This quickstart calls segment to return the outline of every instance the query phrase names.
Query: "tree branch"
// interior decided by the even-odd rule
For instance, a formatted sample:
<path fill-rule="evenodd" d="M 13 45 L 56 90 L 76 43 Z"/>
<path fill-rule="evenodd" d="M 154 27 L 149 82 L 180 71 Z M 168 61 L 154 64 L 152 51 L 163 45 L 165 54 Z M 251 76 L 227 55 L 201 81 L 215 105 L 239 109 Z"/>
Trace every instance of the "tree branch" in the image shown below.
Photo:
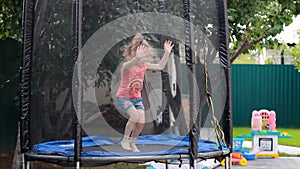
<path fill-rule="evenodd" d="M 240 54 L 253 45 L 257 44 L 258 43 L 267 36 L 265 32 L 264 35 L 256 39 L 249 41 L 248 36 L 248 35 L 247 31 L 246 31 L 244 35 L 243 40 L 240 46 L 230 55 L 230 60 L 232 64 L 233 62 Z M 246 28 L 247 29 L 247 25 Z"/>
<path fill-rule="evenodd" d="M 257 44 L 258 43 L 263 39 L 269 36 L 268 33 L 268 32 L 271 28 L 264 30 L 264 34 L 256 39 L 250 41 L 248 37 L 249 26 L 250 22 L 248 22 L 244 25 L 246 26 L 245 31 L 244 38 L 243 36 L 243 41 L 242 41 L 240 46 L 234 51 L 230 54 L 230 59 L 231 63 L 242 53 L 246 50 L 253 45 Z M 288 9 L 286 4 L 281 4 L 281 7 L 279 11 L 277 11 L 275 15 L 281 15 L 286 11 L 284 10 Z M 281 23 L 280 22 L 279 20 L 272 20 L 268 19 L 267 21 L 266 19 L 265 25 L 272 25 L 272 23 L 274 24 L 277 22 Z"/>

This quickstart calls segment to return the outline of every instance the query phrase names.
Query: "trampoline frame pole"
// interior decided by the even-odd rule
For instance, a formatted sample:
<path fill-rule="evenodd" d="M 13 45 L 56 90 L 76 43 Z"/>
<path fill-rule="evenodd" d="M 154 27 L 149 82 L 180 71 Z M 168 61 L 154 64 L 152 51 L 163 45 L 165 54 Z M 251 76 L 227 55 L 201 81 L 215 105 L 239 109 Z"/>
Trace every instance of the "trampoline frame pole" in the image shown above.
<path fill-rule="evenodd" d="M 26 161 L 26 169 L 30 169 L 30 164 L 31 162 L 30 161 Z"/>
<path fill-rule="evenodd" d="M 197 161 L 198 160 L 194 159 L 193 164 L 194 165 L 193 168 L 196 169 L 197 169 Z"/>
<path fill-rule="evenodd" d="M 82 141 L 82 135 L 81 137 L 82 131 L 81 125 L 82 109 L 82 102 L 83 98 L 82 93 L 82 85 L 83 87 L 82 80 L 82 57 L 83 57 L 81 53 L 82 44 L 82 40 L 81 36 L 82 32 L 82 0 L 73 0 L 72 4 L 73 28 L 73 40 L 72 51 L 73 59 L 76 60 L 75 65 L 76 69 L 75 69 L 77 76 L 77 80 L 78 84 L 75 85 L 75 89 L 78 89 L 74 91 L 77 94 L 75 102 L 73 102 L 74 100 L 72 99 L 73 104 L 76 108 L 74 112 L 77 116 L 75 118 L 75 123 L 76 127 L 75 132 L 75 143 L 74 154 L 75 152 L 74 158 L 76 169 L 80 169 L 81 167 L 81 163 Z"/>
<path fill-rule="evenodd" d="M 21 164 L 22 162 L 22 169 L 26 169 L 26 165 L 25 154 L 23 152 L 21 157 L 22 159 Z"/>
<path fill-rule="evenodd" d="M 77 161 L 76 164 L 76 169 L 80 169 L 80 161 Z"/>
<path fill-rule="evenodd" d="M 165 160 L 166 169 L 169 169 L 168 164 L 168 160 Z"/>
<path fill-rule="evenodd" d="M 229 169 L 232 168 L 232 162 L 231 164 L 232 158 L 232 154 L 230 154 L 230 155 L 225 157 L 225 169 Z"/>
<path fill-rule="evenodd" d="M 167 70 L 165 71 L 161 71 L 162 85 L 162 90 L 166 97 L 166 101 L 165 102 L 163 101 L 166 106 L 165 107 L 163 110 L 162 119 L 162 123 L 161 123 L 159 128 L 160 132 L 164 131 L 166 129 L 171 127 L 170 118 L 170 104 L 171 96 L 169 82 L 170 80 L 168 71 L 168 67 L 166 66 L 164 70 Z M 157 0 L 159 12 L 162 13 L 166 13 L 166 7 L 165 0 Z M 163 46 L 163 41 L 164 41 L 166 37 L 164 35 L 166 32 L 166 30 L 162 29 L 161 31 L 162 35 L 159 36 L 160 46 Z M 165 18 L 161 18 L 160 22 L 165 22 L 164 19 Z"/>
<path fill-rule="evenodd" d="M 225 168 L 228 169 L 232 168 L 232 152 L 233 128 L 232 111 L 231 78 L 231 63 L 229 57 L 229 40 L 228 35 L 229 37 L 228 28 L 228 23 L 227 4 L 226 0 L 217 0 L 218 4 L 218 8 L 219 24 L 220 24 L 219 31 L 220 42 L 219 53 L 222 67 L 223 67 L 225 74 L 226 80 L 227 92 L 225 106 L 222 119 L 223 127 L 224 134 L 227 147 L 231 149 L 230 154 L 225 157 Z"/>
<path fill-rule="evenodd" d="M 198 140 L 199 134 L 198 136 L 199 125 L 197 125 L 197 120 L 199 119 L 201 121 L 198 117 L 202 117 L 199 111 L 198 102 L 200 98 L 196 92 L 197 91 L 197 87 L 195 83 L 194 79 L 196 76 L 196 69 L 194 53 L 193 49 L 194 47 L 194 39 L 195 41 L 194 33 L 192 15 L 193 9 L 192 0 L 183 0 L 184 11 L 185 27 L 186 38 L 185 43 L 185 54 L 186 64 L 189 69 L 190 73 L 189 72 L 188 77 L 190 84 L 189 92 L 190 108 L 190 119 L 189 144 L 190 168 L 195 168 L 197 163 L 198 153 Z"/>
<path fill-rule="evenodd" d="M 23 0 L 23 4 L 22 27 L 23 31 L 22 58 L 20 72 L 20 82 L 19 86 L 20 92 L 20 109 L 21 113 L 19 118 L 20 122 L 20 132 L 19 130 L 20 138 L 20 145 L 22 162 L 22 168 L 26 168 L 27 162 L 25 155 L 26 152 L 30 150 L 30 139 L 31 135 L 30 130 L 31 96 L 31 72 L 32 66 L 33 44 L 33 38 L 34 30 L 33 32 L 34 24 L 34 0 Z"/>

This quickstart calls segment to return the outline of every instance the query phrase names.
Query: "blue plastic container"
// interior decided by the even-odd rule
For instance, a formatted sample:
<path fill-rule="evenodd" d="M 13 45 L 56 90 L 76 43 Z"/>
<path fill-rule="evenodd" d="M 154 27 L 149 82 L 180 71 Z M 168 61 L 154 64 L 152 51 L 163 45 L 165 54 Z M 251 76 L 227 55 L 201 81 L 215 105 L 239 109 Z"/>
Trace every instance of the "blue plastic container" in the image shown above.
<path fill-rule="evenodd" d="M 233 138 L 233 152 L 242 152 L 242 146 L 244 139 L 242 138 Z"/>
<path fill-rule="evenodd" d="M 256 154 L 252 153 L 243 153 L 243 157 L 247 159 L 248 160 L 255 160 L 256 158 Z"/>
<path fill-rule="evenodd" d="M 244 148 L 246 149 L 242 149 L 241 151 L 243 154 L 246 153 L 250 153 L 250 149 Z"/>

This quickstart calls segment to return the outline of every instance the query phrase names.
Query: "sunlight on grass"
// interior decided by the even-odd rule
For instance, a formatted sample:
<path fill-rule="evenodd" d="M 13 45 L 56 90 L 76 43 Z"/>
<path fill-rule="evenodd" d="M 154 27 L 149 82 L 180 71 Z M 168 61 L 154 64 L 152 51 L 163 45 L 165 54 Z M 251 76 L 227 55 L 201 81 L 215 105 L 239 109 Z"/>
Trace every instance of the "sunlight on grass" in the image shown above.
<path fill-rule="evenodd" d="M 296 129 L 282 128 L 278 128 L 277 130 L 281 132 L 286 132 L 290 135 L 292 135 L 292 138 L 288 139 L 279 139 L 278 144 L 285 145 L 300 147 L 300 129 Z"/>
<path fill-rule="evenodd" d="M 300 154 L 297 155 L 293 154 L 288 154 L 280 152 L 278 152 L 280 157 L 300 157 Z"/>
<path fill-rule="evenodd" d="M 233 130 L 233 137 L 236 138 L 240 135 L 242 135 L 246 134 L 246 135 L 250 134 L 251 130 L 251 128 L 247 127 L 234 127 Z M 250 139 L 244 139 L 247 140 L 252 140 Z"/>

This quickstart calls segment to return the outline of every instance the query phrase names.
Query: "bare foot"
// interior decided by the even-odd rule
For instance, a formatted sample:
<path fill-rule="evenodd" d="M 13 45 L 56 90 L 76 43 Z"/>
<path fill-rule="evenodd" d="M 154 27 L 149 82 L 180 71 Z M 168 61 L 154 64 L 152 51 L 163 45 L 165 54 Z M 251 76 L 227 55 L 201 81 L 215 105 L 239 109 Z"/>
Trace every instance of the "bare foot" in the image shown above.
<path fill-rule="evenodd" d="M 132 142 L 130 143 L 131 151 L 134 152 L 140 152 L 140 150 L 139 150 L 134 142 Z"/>
<path fill-rule="evenodd" d="M 129 143 L 129 141 L 122 140 L 120 144 L 121 144 L 122 148 L 127 151 L 132 151 L 132 149 Z"/>

